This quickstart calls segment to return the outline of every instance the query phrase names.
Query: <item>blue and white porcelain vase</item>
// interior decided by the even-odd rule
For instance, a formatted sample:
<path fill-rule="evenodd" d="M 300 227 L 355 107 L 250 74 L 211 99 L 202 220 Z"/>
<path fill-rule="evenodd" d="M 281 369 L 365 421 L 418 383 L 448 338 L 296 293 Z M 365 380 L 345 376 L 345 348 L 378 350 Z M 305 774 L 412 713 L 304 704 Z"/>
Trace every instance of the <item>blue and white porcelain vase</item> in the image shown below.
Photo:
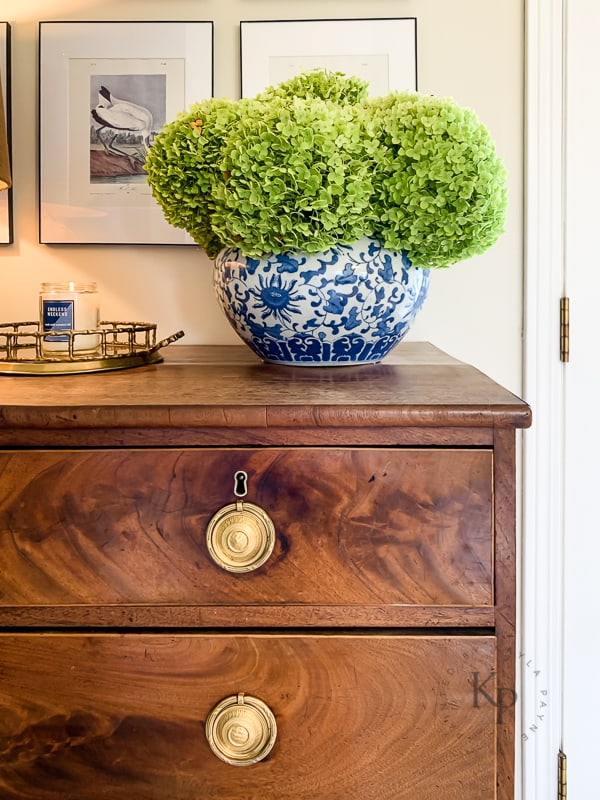
<path fill-rule="evenodd" d="M 217 297 L 230 323 L 239 336 L 265 361 L 286 365 L 315 366 L 336 366 L 378 362 L 404 337 L 427 296 L 431 271 L 412 267 L 405 254 L 383 248 L 377 239 L 366 237 L 351 245 L 341 245 L 313 255 L 292 253 L 272 254 L 259 259 L 246 256 L 237 248 L 226 248 L 215 259 L 214 284 Z"/>

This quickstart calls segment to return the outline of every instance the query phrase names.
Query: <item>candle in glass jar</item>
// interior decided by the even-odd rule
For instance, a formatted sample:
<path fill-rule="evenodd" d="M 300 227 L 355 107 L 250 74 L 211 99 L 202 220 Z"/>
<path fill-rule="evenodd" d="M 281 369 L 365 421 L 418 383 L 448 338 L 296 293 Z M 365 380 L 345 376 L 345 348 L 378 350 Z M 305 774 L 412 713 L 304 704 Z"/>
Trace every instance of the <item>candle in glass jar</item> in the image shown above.
<path fill-rule="evenodd" d="M 97 330 L 100 319 L 97 287 L 96 283 L 84 283 L 67 282 L 63 283 L 42 283 L 40 293 L 40 329 L 45 332 Z M 55 354 L 68 353 L 70 336 L 66 335 L 44 336 L 42 346 L 43 351 Z M 73 336 L 73 351 L 78 353 L 85 352 L 93 352 L 100 344 L 100 335 L 78 335 Z"/>

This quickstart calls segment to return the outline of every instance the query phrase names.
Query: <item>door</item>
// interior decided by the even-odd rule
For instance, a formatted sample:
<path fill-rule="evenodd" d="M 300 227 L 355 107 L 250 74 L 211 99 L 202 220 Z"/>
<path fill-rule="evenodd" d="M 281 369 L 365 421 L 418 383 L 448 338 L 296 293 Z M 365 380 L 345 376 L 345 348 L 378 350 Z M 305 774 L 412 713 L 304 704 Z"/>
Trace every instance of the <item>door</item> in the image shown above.
<path fill-rule="evenodd" d="M 597 415 L 600 402 L 600 367 L 598 325 L 600 294 L 600 266 L 598 252 L 598 231 L 600 220 L 600 112 L 598 82 L 600 71 L 600 49 L 597 42 L 600 29 L 600 5 L 597 0 L 568 0 L 566 23 L 566 56 L 565 247 L 565 291 L 570 299 L 570 360 L 565 369 L 565 420 L 564 441 L 565 463 L 564 613 L 563 708 L 563 746 L 568 762 L 568 796 L 574 800 L 595 800 L 598 796 L 597 760 L 600 755 L 598 725 L 600 718 L 600 696 L 595 679 L 600 657 L 598 569 L 600 565 L 600 517 L 597 510 L 600 485 L 600 426 Z"/>
<path fill-rule="evenodd" d="M 600 699 L 594 683 L 595 666 L 600 658 L 600 645 L 595 626 L 600 608 L 596 587 L 600 545 L 600 526 L 595 513 L 598 477 L 596 458 L 600 443 L 600 434 L 594 420 L 600 390 L 595 338 L 596 303 L 600 295 L 600 271 L 595 266 L 595 232 L 599 225 L 600 204 L 595 189 L 599 182 L 597 77 L 600 72 L 600 49 L 597 44 L 600 10 L 597 0 L 530 0 L 526 3 L 527 57 L 527 84 L 526 169 L 527 199 L 525 314 L 525 398 L 532 404 L 534 424 L 524 438 L 524 473 L 522 570 L 521 701 L 522 749 L 522 800 L 545 800 L 556 797 L 558 753 L 562 747 L 568 760 L 568 798 L 579 800 L 592 800 L 598 796 L 595 765 L 599 752 L 596 726 L 600 715 Z M 570 297 L 570 362 L 559 361 L 559 297 Z"/>

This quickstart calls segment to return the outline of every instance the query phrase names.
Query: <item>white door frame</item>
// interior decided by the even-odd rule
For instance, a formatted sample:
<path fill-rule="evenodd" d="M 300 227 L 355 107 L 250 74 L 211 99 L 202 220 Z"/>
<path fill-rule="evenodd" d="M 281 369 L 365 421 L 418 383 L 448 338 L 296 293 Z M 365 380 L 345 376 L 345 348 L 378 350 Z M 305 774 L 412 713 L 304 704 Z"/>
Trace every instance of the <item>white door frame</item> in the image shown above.
<path fill-rule="evenodd" d="M 563 575 L 562 571 L 564 491 L 563 473 L 564 455 L 564 367 L 559 358 L 560 299 L 564 282 L 564 61 L 567 0 L 526 0 L 526 83 L 525 179 L 524 394 L 533 411 L 533 426 L 524 435 L 521 614 L 521 724 L 522 728 L 521 771 L 523 800 L 546 800 L 557 796 L 557 756 L 561 744 L 562 712 Z"/>

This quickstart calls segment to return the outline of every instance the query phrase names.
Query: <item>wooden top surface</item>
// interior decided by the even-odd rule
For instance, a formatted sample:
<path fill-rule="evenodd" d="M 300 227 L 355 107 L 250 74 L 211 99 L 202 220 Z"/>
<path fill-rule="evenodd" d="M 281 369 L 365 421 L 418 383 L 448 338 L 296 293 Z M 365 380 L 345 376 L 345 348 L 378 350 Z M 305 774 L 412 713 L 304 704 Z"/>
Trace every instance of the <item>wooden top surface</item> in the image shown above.
<path fill-rule="evenodd" d="M 425 425 L 527 427 L 532 419 L 527 404 L 474 368 L 452 358 L 428 343 L 401 343 L 381 364 L 340 367 L 286 367 L 262 363 L 246 346 L 203 346 L 171 345 L 163 350 L 164 362 L 132 369 L 74 375 L 23 376 L 13 375 L 0 376 L 0 430 L 12 427 L 56 428 L 101 427 L 189 427 L 366 426 Z"/>

